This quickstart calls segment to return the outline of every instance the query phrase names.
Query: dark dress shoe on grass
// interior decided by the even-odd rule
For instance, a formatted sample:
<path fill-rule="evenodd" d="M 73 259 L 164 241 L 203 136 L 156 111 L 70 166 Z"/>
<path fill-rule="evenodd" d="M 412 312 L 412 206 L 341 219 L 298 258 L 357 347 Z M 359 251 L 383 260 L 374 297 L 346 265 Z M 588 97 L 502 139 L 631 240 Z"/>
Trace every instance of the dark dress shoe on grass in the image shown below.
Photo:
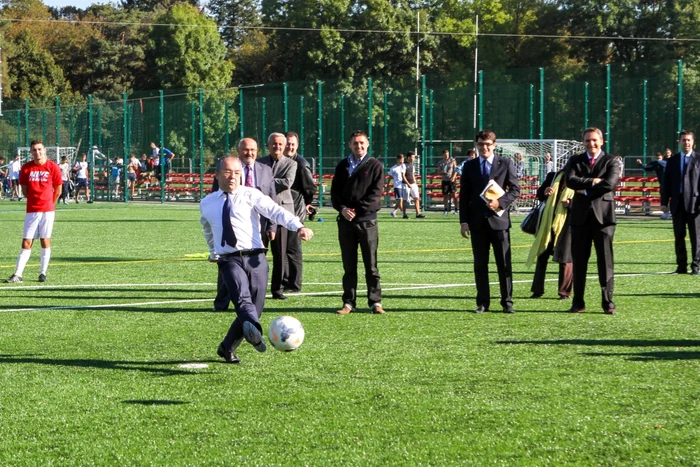
<path fill-rule="evenodd" d="M 541 293 L 531 293 L 533 294 L 529 297 L 532 299 L 535 299 L 540 298 L 544 295 Z"/>
<path fill-rule="evenodd" d="M 281 293 L 276 293 L 272 294 L 272 296 L 273 299 L 282 300 L 286 300 L 287 298 L 288 297 Z"/>
<path fill-rule="evenodd" d="M 218 348 L 216 353 L 228 363 L 236 364 L 240 363 L 240 360 L 236 355 L 225 349 L 223 343 L 221 343 Z"/>
<path fill-rule="evenodd" d="M 488 311 L 488 308 L 482 305 L 480 305 L 473 311 L 476 313 L 483 313 Z"/>
<path fill-rule="evenodd" d="M 508 306 L 503 309 L 504 314 L 505 313 L 507 313 L 512 314 L 516 312 L 512 306 Z"/>
<path fill-rule="evenodd" d="M 585 308 L 581 308 L 574 306 L 573 306 L 567 311 L 574 313 L 581 313 L 585 312 Z"/>

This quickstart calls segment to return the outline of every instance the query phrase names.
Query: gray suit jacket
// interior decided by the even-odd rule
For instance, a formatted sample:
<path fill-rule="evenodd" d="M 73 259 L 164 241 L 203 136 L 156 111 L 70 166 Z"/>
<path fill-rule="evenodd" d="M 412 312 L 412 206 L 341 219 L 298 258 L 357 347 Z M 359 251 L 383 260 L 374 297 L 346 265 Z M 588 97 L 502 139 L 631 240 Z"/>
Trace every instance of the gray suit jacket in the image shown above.
<path fill-rule="evenodd" d="M 294 160 L 283 156 L 276 162 L 273 174 L 275 189 L 277 196 L 277 203 L 282 207 L 292 213 L 294 213 L 294 201 L 291 191 L 291 187 L 294 182 L 296 176 L 297 164 Z M 273 160 L 269 155 L 257 160 L 260 163 L 272 167 Z"/>

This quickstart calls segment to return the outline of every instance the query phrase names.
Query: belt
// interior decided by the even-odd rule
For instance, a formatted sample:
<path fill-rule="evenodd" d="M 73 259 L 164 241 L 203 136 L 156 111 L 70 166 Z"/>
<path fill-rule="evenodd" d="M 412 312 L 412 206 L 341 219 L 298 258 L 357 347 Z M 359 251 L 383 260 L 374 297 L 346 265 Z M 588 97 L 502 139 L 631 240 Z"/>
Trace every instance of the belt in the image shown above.
<path fill-rule="evenodd" d="M 268 250 L 265 248 L 260 248 L 256 249 L 240 250 L 230 253 L 218 255 L 222 259 L 228 259 L 237 257 L 241 257 L 250 256 L 258 254 L 265 254 Z"/>

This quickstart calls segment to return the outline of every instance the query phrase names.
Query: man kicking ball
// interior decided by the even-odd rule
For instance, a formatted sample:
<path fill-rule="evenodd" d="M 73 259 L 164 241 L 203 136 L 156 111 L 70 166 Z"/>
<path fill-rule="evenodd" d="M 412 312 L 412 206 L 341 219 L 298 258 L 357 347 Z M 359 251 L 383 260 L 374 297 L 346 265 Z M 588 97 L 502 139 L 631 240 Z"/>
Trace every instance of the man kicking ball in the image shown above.
<path fill-rule="evenodd" d="M 61 194 L 63 182 L 59 166 L 54 162 L 47 159 L 45 146 L 41 140 L 32 140 L 30 150 L 33 160 L 24 164 L 21 168 L 19 181 L 23 195 L 27 200 L 22 246 L 17 261 L 16 270 L 6 282 L 11 283 L 22 283 L 24 269 L 30 258 L 32 245 L 35 238 L 39 238 L 41 243 L 40 267 L 39 282 L 46 282 L 46 275 L 51 253 L 50 239 L 55 217 L 55 204 Z"/>

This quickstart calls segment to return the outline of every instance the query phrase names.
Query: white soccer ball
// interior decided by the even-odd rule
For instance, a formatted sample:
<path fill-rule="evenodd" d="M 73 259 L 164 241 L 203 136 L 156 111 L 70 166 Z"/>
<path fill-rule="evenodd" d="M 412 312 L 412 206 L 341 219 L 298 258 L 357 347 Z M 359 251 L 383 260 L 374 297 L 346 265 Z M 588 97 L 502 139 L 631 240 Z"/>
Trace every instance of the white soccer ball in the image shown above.
<path fill-rule="evenodd" d="M 282 351 L 292 351 L 298 348 L 303 342 L 305 335 L 305 331 L 300 321 L 293 317 L 289 316 L 281 316 L 272 321 L 268 330 L 268 338 L 272 346 L 276 349 Z"/>

